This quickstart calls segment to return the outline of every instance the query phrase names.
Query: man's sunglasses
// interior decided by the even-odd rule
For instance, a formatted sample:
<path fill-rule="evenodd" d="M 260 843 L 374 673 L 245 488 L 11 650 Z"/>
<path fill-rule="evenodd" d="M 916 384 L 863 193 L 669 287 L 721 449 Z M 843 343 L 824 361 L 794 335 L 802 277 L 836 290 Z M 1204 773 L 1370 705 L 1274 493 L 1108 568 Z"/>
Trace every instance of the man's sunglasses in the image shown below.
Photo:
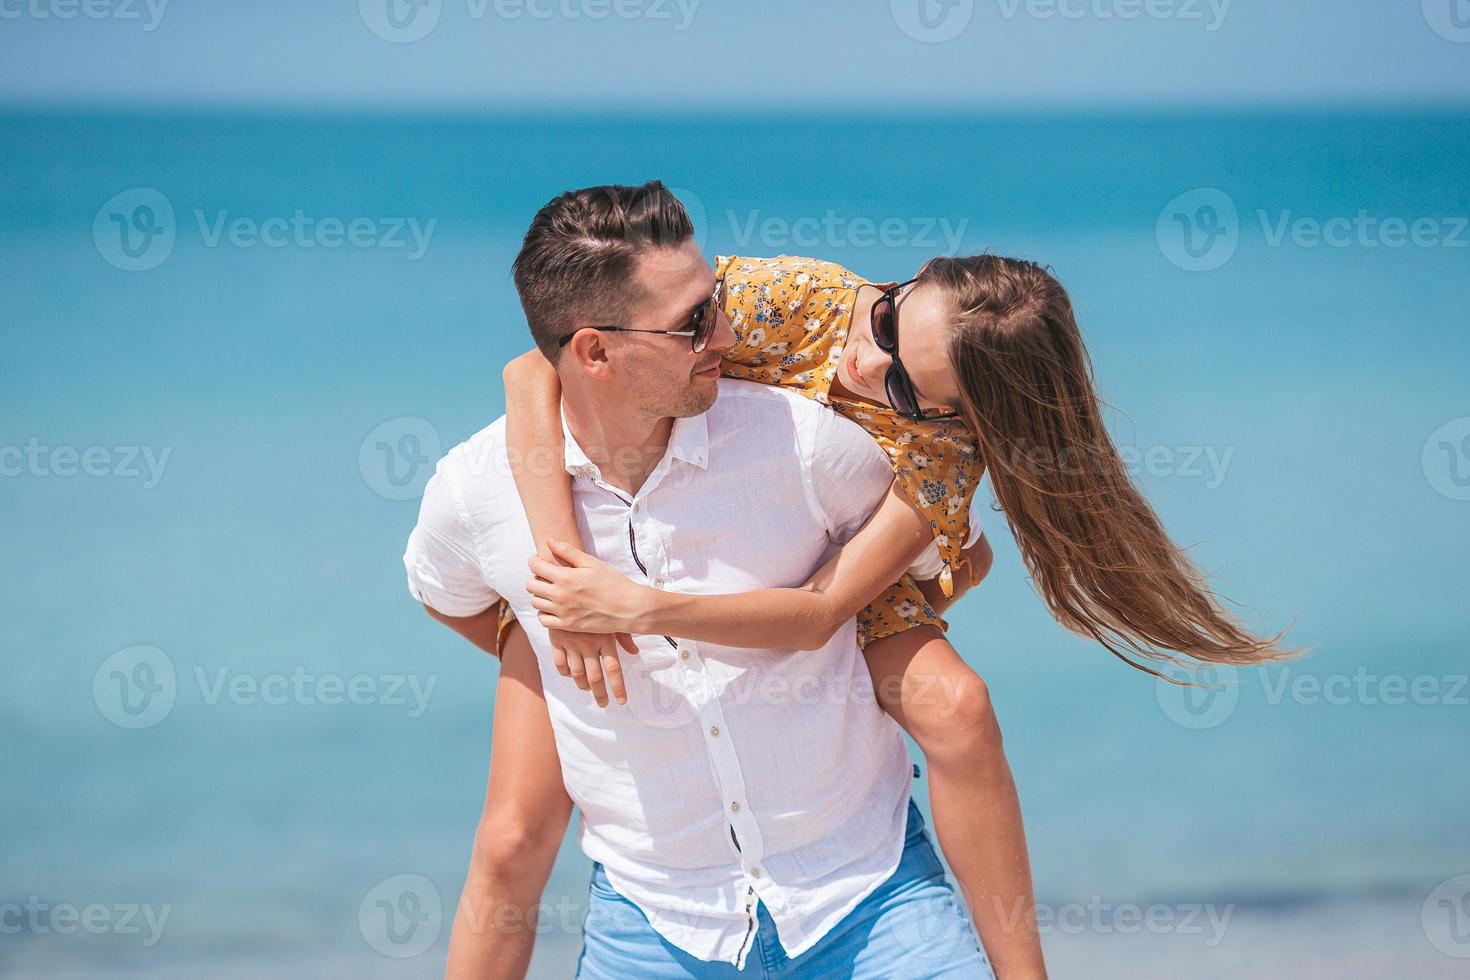
<path fill-rule="evenodd" d="M 913 383 L 899 357 L 898 320 L 895 298 L 899 291 L 919 280 L 912 279 L 906 282 L 883 289 L 882 294 L 874 303 L 871 312 L 871 331 L 874 342 L 881 350 L 890 356 L 891 362 L 885 374 L 885 391 L 891 406 L 897 414 L 904 418 L 916 421 L 932 421 L 959 417 L 959 412 L 934 413 L 926 414 L 926 410 L 921 407 Z"/>
<path fill-rule="evenodd" d="M 558 339 L 558 348 L 564 347 L 580 330 L 587 329 L 609 332 L 627 332 L 691 337 L 692 352 L 701 353 L 706 349 L 715 329 L 718 318 L 718 302 L 719 294 L 718 289 L 709 299 L 694 311 L 687 322 L 679 328 L 667 330 L 643 329 L 611 325 L 594 325 L 578 328 Z"/>

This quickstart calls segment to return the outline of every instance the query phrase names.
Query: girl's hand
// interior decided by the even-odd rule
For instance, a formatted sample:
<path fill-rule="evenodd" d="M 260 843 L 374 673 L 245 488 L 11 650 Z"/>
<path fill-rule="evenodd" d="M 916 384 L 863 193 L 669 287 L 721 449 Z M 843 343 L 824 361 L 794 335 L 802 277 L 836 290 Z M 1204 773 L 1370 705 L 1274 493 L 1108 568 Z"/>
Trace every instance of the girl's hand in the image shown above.
<path fill-rule="evenodd" d="M 541 623 L 547 627 L 571 632 L 596 633 L 642 632 L 640 622 L 648 606 L 647 594 L 653 590 L 636 584 L 600 560 L 567 543 L 553 540 L 547 544 L 562 564 L 551 563 L 533 555 L 529 562 L 534 577 L 527 586 Z"/>
<path fill-rule="evenodd" d="M 527 585 L 540 620 L 548 629 L 554 652 L 554 664 L 559 674 L 572 678 L 580 689 L 591 691 L 599 706 L 606 707 L 608 686 L 619 703 L 626 703 L 627 698 L 617 647 L 635 655 L 639 652 L 627 628 L 611 612 L 622 596 L 622 602 L 634 601 L 641 588 L 592 556 L 560 541 L 548 543 L 554 554 L 571 567 L 532 557 L 529 564 L 536 577 Z"/>
<path fill-rule="evenodd" d="M 626 704 L 627 696 L 618 651 L 619 645 L 634 655 L 639 651 L 627 633 L 614 634 L 572 633 L 551 628 L 549 636 L 553 646 L 555 667 L 562 676 L 571 677 L 580 689 L 592 692 L 595 701 L 601 707 L 607 707 L 609 687 L 618 704 Z"/>

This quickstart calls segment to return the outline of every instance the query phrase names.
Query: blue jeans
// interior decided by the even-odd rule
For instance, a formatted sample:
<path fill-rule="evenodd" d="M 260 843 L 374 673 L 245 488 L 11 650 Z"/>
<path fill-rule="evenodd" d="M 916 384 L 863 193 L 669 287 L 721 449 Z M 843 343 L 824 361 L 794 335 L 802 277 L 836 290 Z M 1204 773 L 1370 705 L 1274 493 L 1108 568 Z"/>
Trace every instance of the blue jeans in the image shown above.
<path fill-rule="evenodd" d="M 701 961 L 668 942 L 654 930 L 641 910 L 611 888 L 601 864 L 594 861 L 589 891 L 589 907 L 583 930 L 584 946 L 576 976 L 582 980 L 661 980 L 665 978 L 883 978 L 994 980 L 994 974 L 966 914 L 945 874 L 917 805 L 909 801 L 907 834 L 901 859 L 896 871 L 810 949 L 795 958 L 788 957 L 778 941 L 775 925 L 763 903 L 757 903 L 758 930 L 743 971 L 729 963 Z"/>

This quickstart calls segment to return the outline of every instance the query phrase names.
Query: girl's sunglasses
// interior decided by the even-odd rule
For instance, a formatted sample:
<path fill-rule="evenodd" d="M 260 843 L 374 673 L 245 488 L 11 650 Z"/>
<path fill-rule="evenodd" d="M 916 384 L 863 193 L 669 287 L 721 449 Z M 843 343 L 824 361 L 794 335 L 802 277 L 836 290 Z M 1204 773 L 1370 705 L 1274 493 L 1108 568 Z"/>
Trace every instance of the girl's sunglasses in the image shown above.
<path fill-rule="evenodd" d="M 611 325 L 595 325 L 578 328 L 558 339 L 558 348 L 563 348 L 582 328 L 608 332 L 629 332 L 691 337 L 692 352 L 701 353 L 706 349 L 717 325 L 719 292 L 718 288 L 710 299 L 696 309 L 685 324 L 675 329 L 666 330 L 642 329 Z"/>
<path fill-rule="evenodd" d="M 885 392 L 892 408 L 901 417 L 916 421 L 927 421 L 957 418 L 958 412 L 927 412 L 920 405 L 913 383 L 899 357 L 898 320 L 895 299 L 898 292 L 917 281 L 913 279 L 882 290 L 882 294 L 874 303 L 871 312 L 871 331 L 875 344 L 892 359 L 885 375 Z"/>

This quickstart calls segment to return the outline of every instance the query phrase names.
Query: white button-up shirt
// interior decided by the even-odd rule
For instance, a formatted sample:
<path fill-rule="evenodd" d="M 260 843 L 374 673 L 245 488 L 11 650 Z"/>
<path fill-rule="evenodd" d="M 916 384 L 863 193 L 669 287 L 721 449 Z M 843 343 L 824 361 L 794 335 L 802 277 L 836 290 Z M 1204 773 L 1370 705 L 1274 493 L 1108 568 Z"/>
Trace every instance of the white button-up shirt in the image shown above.
<path fill-rule="evenodd" d="M 566 788 L 581 813 L 580 844 L 589 858 L 602 862 L 611 886 L 641 908 L 660 935 L 697 958 L 743 964 L 755 934 L 755 898 L 766 904 L 786 953 L 794 958 L 812 946 L 897 868 L 903 844 L 912 768 L 900 728 L 880 707 L 850 620 L 820 650 L 746 649 L 660 636 L 638 636 L 639 655 L 622 657 L 629 702 L 601 707 L 553 668 L 550 642 L 526 591 L 534 542 L 506 460 L 503 417 L 445 455 L 427 487 L 405 557 L 411 594 L 444 615 L 476 615 L 502 597 L 510 603 L 537 655 Z M 706 414 L 675 420 L 665 455 L 635 495 L 608 484 L 567 431 L 565 466 L 573 474 L 576 521 L 590 552 L 636 581 L 695 595 L 798 586 L 864 524 L 893 480 L 885 454 L 860 427 L 804 397 L 772 387 L 722 378 L 714 406 Z M 939 558 L 933 548 L 918 565 L 933 575 Z"/>

